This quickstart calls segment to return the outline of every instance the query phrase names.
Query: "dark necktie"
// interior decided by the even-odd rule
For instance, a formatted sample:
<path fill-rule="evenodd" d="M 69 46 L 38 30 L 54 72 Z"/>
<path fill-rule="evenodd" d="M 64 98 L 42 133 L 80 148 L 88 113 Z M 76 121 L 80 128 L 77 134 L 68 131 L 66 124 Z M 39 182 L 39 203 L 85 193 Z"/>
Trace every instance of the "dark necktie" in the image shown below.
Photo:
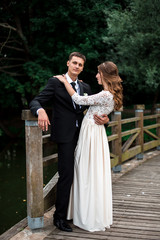
<path fill-rule="evenodd" d="M 75 87 L 76 85 L 76 83 L 75 82 L 71 82 L 72 88 L 77 92 Z"/>
<path fill-rule="evenodd" d="M 76 92 L 77 92 L 76 87 L 75 89 L 76 83 L 75 82 L 71 82 L 72 87 L 75 91 Z M 75 103 L 74 103 L 76 110 L 79 110 L 79 105 L 78 105 Z"/>

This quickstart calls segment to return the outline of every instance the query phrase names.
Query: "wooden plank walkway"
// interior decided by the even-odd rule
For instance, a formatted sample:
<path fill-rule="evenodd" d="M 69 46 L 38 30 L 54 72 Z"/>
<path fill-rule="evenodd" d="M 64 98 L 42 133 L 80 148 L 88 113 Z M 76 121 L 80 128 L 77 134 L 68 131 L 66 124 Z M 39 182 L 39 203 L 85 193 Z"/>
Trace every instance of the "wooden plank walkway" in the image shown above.
<path fill-rule="evenodd" d="M 64 240 L 83 240 L 87 239 L 92 240 L 92 239 L 119 240 L 133 239 L 144 240 L 151 240 L 155 239 L 160 240 L 160 155 L 155 157 L 148 160 L 141 165 L 135 168 L 131 171 L 124 175 L 116 181 L 113 185 L 113 210 L 114 208 L 113 217 L 114 221 L 112 227 L 104 232 L 97 232 L 91 233 L 80 229 L 72 225 L 73 229 L 73 233 L 62 232 L 55 228 L 46 238 L 45 236 L 44 240 L 66 239 Z"/>

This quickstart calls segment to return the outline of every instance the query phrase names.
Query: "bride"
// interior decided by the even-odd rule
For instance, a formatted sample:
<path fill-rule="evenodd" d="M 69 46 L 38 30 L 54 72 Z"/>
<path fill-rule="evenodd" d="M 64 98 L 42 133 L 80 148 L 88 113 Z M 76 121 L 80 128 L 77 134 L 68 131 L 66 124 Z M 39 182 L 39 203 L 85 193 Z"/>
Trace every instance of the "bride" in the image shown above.
<path fill-rule="evenodd" d="M 103 90 L 97 94 L 89 96 L 79 96 L 68 82 L 65 76 L 63 75 L 56 76 L 65 86 L 72 99 L 76 104 L 83 105 L 90 105 L 90 106 L 83 120 L 75 153 L 74 178 L 70 196 L 70 200 L 68 208 L 68 214 L 67 219 L 73 219 L 73 224 L 81 228 L 92 232 L 95 231 L 105 231 L 105 228 L 109 228 L 112 223 L 112 196 L 111 175 L 110 156 L 108 142 L 104 125 L 98 125 L 94 123 L 94 114 L 101 115 L 105 114 L 109 115 L 114 110 L 118 110 L 122 105 L 122 87 L 121 83 L 122 81 L 118 74 L 118 67 L 112 62 L 107 61 L 98 66 L 98 72 L 96 76 L 99 85 L 103 85 Z"/>

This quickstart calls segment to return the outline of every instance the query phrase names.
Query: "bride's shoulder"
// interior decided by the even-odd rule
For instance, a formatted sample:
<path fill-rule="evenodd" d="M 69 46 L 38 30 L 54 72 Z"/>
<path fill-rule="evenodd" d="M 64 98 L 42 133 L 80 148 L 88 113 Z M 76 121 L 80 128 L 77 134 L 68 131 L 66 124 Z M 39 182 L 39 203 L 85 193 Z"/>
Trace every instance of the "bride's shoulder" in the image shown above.
<path fill-rule="evenodd" d="M 113 95 L 110 91 L 106 90 L 102 90 L 101 92 L 106 95 Z"/>
<path fill-rule="evenodd" d="M 108 102 L 108 100 L 112 101 L 113 99 L 113 95 L 110 91 L 106 90 L 102 90 L 103 97 L 104 96 L 107 100 Z"/>

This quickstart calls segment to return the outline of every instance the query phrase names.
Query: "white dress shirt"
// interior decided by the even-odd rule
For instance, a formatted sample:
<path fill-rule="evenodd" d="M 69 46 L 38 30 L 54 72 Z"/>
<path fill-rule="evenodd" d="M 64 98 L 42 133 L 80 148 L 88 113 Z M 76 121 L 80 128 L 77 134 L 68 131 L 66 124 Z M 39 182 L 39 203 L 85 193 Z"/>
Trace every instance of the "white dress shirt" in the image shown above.
<path fill-rule="evenodd" d="M 67 79 L 67 81 L 71 84 L 73 82 L 76 84 L 75 87 L 78 94 L 80 95 L 80 88 L 78 82 L 77 83 L 78 78 L 77 77 L 76 81 L 72 81 L 72 80 L 69 76 L 67 72 L 65 75 Z"/>
<path fill-rule="evenodd" d="M 78 82 L 77 83 L 78 78 L 77 77 L 76 81 L 71 81 L 73 80 L 69 77 L 68 73 L 68 71 L 65 75 L 67 79 L 67 81 L 71 84 L 73 82 L 76 84 L 75 87 L 76 90 L 79 95 L 80 95 L 80 88 Z M 76 108 L 76 106 L 74 102 L 75 101 L 72 101 L 73 103 L 74 108 Z M 78 120 L 76 120 L 76 127 L 78 127 Z M 80 108 L 81 108 L 80 104 L 79 107 Z"/>

